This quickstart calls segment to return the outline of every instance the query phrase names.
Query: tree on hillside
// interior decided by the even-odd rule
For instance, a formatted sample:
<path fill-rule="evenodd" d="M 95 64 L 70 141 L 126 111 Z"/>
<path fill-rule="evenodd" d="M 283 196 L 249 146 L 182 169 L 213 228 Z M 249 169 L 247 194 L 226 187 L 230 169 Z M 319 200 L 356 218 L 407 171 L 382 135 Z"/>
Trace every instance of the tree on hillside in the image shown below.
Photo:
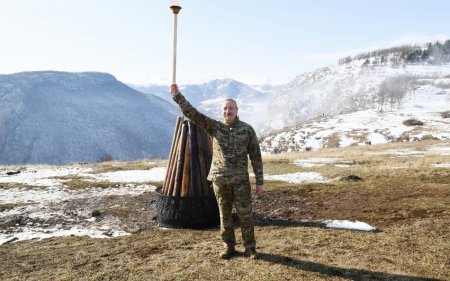
<path fill-rule="evenodd" d="M 432 44 L 430 43 L 426 46 L 428 47 L 424 50 L 422 52 L 420 56 L 420 60 L 423 61 L 425 61 L 429 59 L 430 57 Z"/>
<path fill-rule="evenodd" d="M 430 60 L 431 63 L 435 63 L 440 64 L 445 62 L 445 52 L 441 43 L 437 42 L 433 45 L 429 46 Z"/>
<path fill-rule="evenodd" d="M 362 65 L 362 67 L 366 67 L 370 64 L 370 60 L 367 58 Z"/>
<path fill-rule="evenodd" d="M 346 56 L 346 57 L 339 59 L 338 65 L 339 63 L 339 65 L 346 64 L 350 63 L 352 61 L 352 57 L 350 56 Z"/>
<path fill-rule="evenodd" d="M 446 40 L 448 41 L 445 41 L 442 47 L 442 48 L 444 55 L 444 59 L 446 62 L 450 62 L 450 40 Z"/>
<path fill-rule="evenodd" d="M 386 79 L 380 84 L 380 88 L 377 94 L 379 108 L 378 109 L 379 111 L 383 111 L 383 108 L 385 104 L 387 98 L 387 94 L 389 90 L 389 87 Z"/>
<path fill-rule="evenodd" d="M 377 95 L 379 108 L 380 111 L 383 111 L 384 106 L 389 103 L 391 111 L 395 107 L 399 108 L 404 97 L 406 93 L 414 88 L 414 84 L 415 78 L 411 76 L 403 75 L 401 76 L 388 78 L 383 81 L 380 85 L 379 91 Z"/>
<path fill-rule="evenodd" d="M 419 63 L 421 61 L 422 51 L 420 50 L 416 50 L 406 55 L 406 59 L 405 60 L 410 63 Z"/>
<path fill-rule="evenodd" d="M 379 63 L 384 65 L 390 62 L 394 62 L 394 67 L 400 66 L 400 64 L 409 63 L 417 64 L 420 63 L 428 63 L 435 64 L 450 63 L 450 40 L 446 40 L 443 44 L 439 42 L 431 43 L 427 44 L 425 47 L 416 45 L 404 45 L 402 46 L 376 50 L 371 52 L 366 52 L 358 54 L 354 56 L 349 56 L 339 59 L 338 65 L 347 64 L 355 60 L 364 60 L 368 59 L 372 61 L 372 65 L 375 64 L 375 60 L 379 58 Z"/>

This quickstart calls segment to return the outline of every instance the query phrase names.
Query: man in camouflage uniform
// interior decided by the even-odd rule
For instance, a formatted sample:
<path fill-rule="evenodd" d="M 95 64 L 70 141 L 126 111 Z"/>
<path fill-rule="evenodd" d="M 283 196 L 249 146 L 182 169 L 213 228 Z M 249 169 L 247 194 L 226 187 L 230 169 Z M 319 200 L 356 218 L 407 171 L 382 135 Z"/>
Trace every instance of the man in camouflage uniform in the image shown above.
<path fill-rule="evenodd" d="M 263 167 L 260 149 L 255 131 L 250 125 L 239 120 L 237 115 L 238 109 L 236 102 L 230 98 L 223 102 L 222 111 L 224 119 L 222 123 L 206 116 L 197 111 L 180 93 L 177 84 L 172 84 L 171 91 L 174 101 L 178 104 L 184 115 L 197 125 L 204 129 L 213 139 L 213 153 L 212 164 L 208 176 L 208 180 L 212 181 L 215 195 L 219 206 L 221 226 L 221 236 L 226 248 L 219 257 L 226 259 L 236 254 L 235 246 L 236 242 L 232 218 L 232 212 L 233 202 L 240 220 L 243 242 L 245 249 L 245 255 L 251 258 L 257 258 L 251 199 L 251 190 L 248 169 L 248 158 L 250 158 L 256 180 L 256 196 L 263 191 Z"/>

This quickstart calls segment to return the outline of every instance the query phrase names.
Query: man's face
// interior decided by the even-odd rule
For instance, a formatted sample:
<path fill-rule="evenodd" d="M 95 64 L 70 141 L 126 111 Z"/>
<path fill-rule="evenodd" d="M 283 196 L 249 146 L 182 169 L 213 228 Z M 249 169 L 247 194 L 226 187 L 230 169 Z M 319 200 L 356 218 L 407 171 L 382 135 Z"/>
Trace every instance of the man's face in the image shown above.
<path fill-rule="evenodd" d="M 226 100 L 225 102 L 224 100 L 222 107 L 222 111 L 225 123 L 232 123 L 236 118 L 238 113 L 238 109 L 236 103 L 232 100 Z"/>

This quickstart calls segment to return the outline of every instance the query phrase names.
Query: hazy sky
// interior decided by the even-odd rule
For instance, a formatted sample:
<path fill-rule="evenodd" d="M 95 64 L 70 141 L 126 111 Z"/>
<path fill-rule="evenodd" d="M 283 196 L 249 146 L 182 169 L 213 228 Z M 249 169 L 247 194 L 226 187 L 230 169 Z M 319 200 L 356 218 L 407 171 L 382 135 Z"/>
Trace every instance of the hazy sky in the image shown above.
<path fill-rule="evenodd" d="M 302 73 L 336 63 L 339 58 L 365 51 L 397 45 L 450 39 L 450 1 L 444 0 L 327 0 L 216 0 L 212 1 L 200 0 L 178 1 L 182 8 L 178 18 L 177 82 L 181 84 L 202 82 L 217 78 L 231 78 L 248 84 L 263 83 L 285 83 Z M 0 74 L 38 70 L 79 71 L 98 71 L 111 73 L 123 82 L 136 84 L 171 83 L 172 63 L 173 16 L 169 8 L 171 1 L 151 0 L 0 0 Z"/>

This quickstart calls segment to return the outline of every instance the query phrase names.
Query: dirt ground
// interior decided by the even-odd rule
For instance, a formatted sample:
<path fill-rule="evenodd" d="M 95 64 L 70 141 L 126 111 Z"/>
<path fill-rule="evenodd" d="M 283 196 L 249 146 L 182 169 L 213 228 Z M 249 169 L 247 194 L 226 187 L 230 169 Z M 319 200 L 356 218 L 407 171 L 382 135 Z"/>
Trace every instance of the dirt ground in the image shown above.
<path fill-rule="evenodd" d="M 103 201 L 89 208 L 101 210 L 100 221 L 102 217 L 114 216 L 118 218 L 123 229 L 132 235 L 107 239 L 98 239 L 86 237 L 65 237 L 9 243 L 0 246 L 0 280 L 406 280 L 410 281 L 429 280 L 450 280 L 450 174 L 448 169 L 434 169 L 414 166 L 418 159 L 402 160 L 388 165 L 376 159 L 363 165 L 343 170 L 331 168 L 323 173 L 336 176 L 332 182 L 292 184 L 280 182 L 266 183 L 264 194 L 254 199 L 255 228 L 260 258 L 255 261 L 247 259 L 241 255 L 227 261 L 217 258 L 222 248 L 217 227 L 202 230 L 180 229 L 167 230 L 157 226 L 156 193 L 148 192 L 135 197 L 119 196 Z M 325 228 L 324 221 L 329 219 L 360 221 L 366 222 L 378 230 L 371 232 Z M 405 164 L 406 169 L 392 170 L 393 166 L 410 161 Z M 240 242 L 240 229 L 236 227 L 237 237 Z M 72 202 L 79 208 L 84 202 Z M 238 250 L 242 253 L 243 247 L 238 244 Z M 269 170 L 272 160 L 267 160 Z"/>
<path fill-rule="evenodd" d="M 156 222 L 155 194 L 150 192 L 136 197 L 122 198 L 122 205 L 131 208 L 121 219 L 123 229 L 133 232 L 131 236 L 109 239 L 94 239 L 85 237 L 59 238 L 13 243 L 0 246 L 0 280 L 149 280 L 237 280 L 254 280 L 252 276 L 261 280 L 446 280 L 450 277 L 448 252 L 450 208 L 442 209 L 412 209 L 397 202 L 406 196 L 404 190 L 394 189 L 384 198 L 374 199 L 365 192 L 343 191 L 338 194 L 314 193 L 321 186 L 307 185 L 303 189 L 267 190 L 263 196 L 254 199 L 256 230 L 261 255 L 259 261 L 250 263 L 242 256 L 225 263 L 216 257 L 220 247 L 217 227 L 201 231 L 187 230 L 161 230 Z M 344 219 L 350 218 L 367 222 L 377 227 L 378 231 L 373 233 L 354 231 L 325 229 L 321 221 L 329 218 Z M 249 270 L 251 266 L 260 266 L 260 273 Z M 446 196 L 450 195 L 436 192 L 429 196 Z M 434 246 L 424 244 L 435 242 Z M 237 270 L 242 266 L 247 270 Z M 378 204 L 384 201 L 383 208 Z"/>

